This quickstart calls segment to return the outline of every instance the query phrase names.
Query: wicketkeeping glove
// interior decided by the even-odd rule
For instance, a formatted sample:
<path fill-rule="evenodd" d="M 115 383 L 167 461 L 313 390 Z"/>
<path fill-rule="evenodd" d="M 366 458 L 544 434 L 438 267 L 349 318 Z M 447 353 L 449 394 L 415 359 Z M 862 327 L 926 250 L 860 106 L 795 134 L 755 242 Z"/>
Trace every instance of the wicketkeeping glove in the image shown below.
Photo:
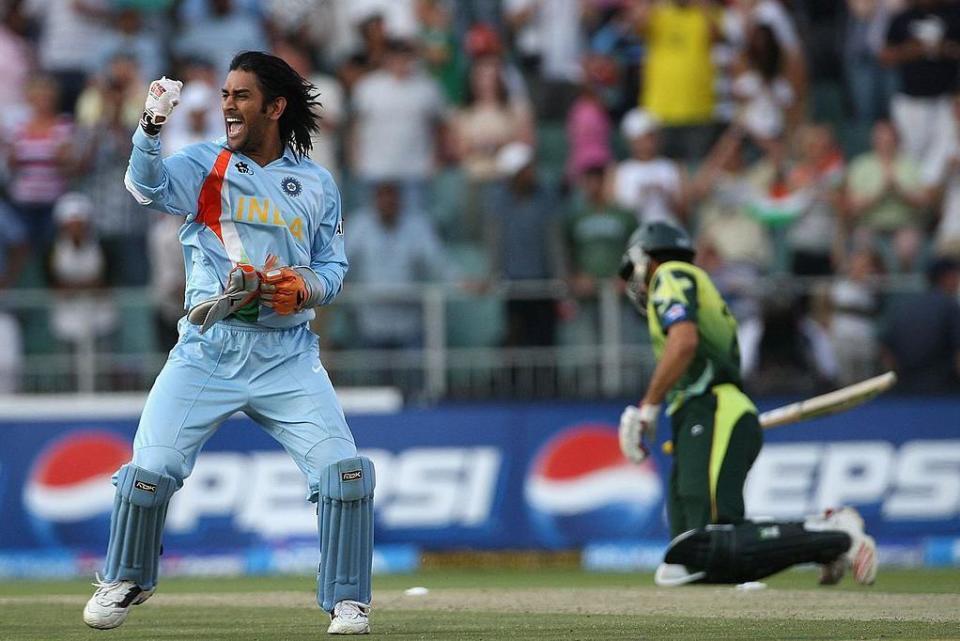
<path fill-rule="evenodd" d="M 263 305 L 273 309 L 277 314 L 284 315 L 295 313 L 301 311 L 311 295 L 308 285 L 303 276 L 293 267 L 282 267 L 261 273 L 260 298 Z"/>
<path fill-rule="evenodd" d="M 259 272 L 250 264 L 239 264 L 230 271 L 227 280 L 227 286 L 223 294 L 202 301 L 191 308 L 188 312 L 188 320 L 195 325 L 201 325 L 200 334 L 204 333 L 217 322 L 241 311 L 250 304 L 255 305 L 259 295 L 260 279 Z"/>
<path fill-rule="evenodd" d="M 144 110 L 141 120 L 141 126 L 147 134 L 154 136 L 158 134 L 161 126 L 165 124 L 170 114 L 179 101 L 182 82 L 169 79 L 164 76 L 160 79 L 152 82 L 149 87 Z"/>
<path fill-rule="evenodd" d="M 647 444 L 655 442 L 657 425 L 660 409 L 660 404 L 642 404 L 639 408 L 635 406 L 627 406 L 621 415 L 619 429 L 619 436 L 620 448 L 625 457 L 635 463 L 641 463 L 649 456 L 650 450 Z"/>

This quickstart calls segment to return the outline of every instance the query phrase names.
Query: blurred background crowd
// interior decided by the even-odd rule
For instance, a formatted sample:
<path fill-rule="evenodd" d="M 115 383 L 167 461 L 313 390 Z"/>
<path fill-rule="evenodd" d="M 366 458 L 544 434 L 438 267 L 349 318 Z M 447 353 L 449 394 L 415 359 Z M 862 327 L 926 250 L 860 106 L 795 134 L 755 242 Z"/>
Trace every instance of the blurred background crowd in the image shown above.
<path fill-rule="evenodd" d="M 413 398 L 636 396 L 651 365 L 643 321 L 627 308 L 615 277 L 628 237 L 640 222 L 666 218 L 687 228 L 697 241 L 698 263 L 712 275 L 740 323 L 744 373 L 755 393 L 801 393 L 856 381 L 891 366 L 901 372 L 901 392 L 940 394 L 960 391 L 960 1 L 935 0 L 5 0 L 0 28 L 0 314 L 0 392 L 145 389 L 174 341 L 182 310 L 183 268 L 177 232 L 181 220 L 140 209 L 124 189 L 123 176 L 148 83 L 162 74 L 185 81 L 181 104 L 162 134 L 164 153 L 224 135 L 218 91 L 233 53 L 247 49 L 270 50 L 319 87 L 324 121 L 312 157 L 334 173 L 342 190 L 350 271 L 343 298 L 315 322 L 336 384 L 396 384 Z"/>

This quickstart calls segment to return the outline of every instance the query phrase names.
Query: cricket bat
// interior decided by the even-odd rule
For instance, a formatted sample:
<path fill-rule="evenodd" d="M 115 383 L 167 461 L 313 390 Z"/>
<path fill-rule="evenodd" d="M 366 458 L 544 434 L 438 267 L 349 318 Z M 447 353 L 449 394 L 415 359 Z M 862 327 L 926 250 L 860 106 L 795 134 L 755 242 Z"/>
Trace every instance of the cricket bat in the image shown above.
<path fill-rule="evenodd" d="M 759 421 L 762 428 L 769 429 L 845 411 L 864 403 L 891 388 L 897 380 L 896 375 L 892 370 L 883 374 L 828 393 L 773 409 L 760 414 Z M 665 454 L 672 454 L 673 446 L 672 441 L 666 441 L 662 448 Z"/>

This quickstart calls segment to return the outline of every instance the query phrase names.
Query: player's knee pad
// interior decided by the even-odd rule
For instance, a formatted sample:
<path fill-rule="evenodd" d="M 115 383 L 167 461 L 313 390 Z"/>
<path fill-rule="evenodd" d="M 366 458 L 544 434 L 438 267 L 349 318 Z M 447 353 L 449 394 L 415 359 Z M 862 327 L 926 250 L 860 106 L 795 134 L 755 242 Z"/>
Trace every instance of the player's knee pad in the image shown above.
<path fill-rule="evenodd" d="M 116 492 L 111 520 L 110 537 L 104 569 L 104 577 L 106 581 L 123 580 L 133 581 L 146 590 L 156 585 L 162 531 L 169 501 L 179 486 L 178 480 L 170 476 L 146 470 L 131 463 L 121 467 L 115 478 Z"/>
<path fill-rule="evenodd" d="M 373 499 L 375 484 L 375 473 L 372 460 L 359 456 L 342 460 L 327 467 L 321 476 L 319 489 L 318 520 L 321 559 L 318 572 L 318 603 L 326 612 L 331 612 L 337 602 L 348 599 L 370 604 L 373 543 Z"/>
<path fill-rule="evenodd" d="M 849 538 L 845 533 L 837 531 L 812 532 L 805 529 L 801 522 L 745 522 L 737 525 L 711 525 L 699 530 L 692 530 L 677 537 L 672 541 L 665 556 L 665 562 L 680 564 L 691 570 L 706 571 L 703 583 L 739 583 L 760 579 L 799 563 L 825 563 L 833 560 L 849 548 Z"/>

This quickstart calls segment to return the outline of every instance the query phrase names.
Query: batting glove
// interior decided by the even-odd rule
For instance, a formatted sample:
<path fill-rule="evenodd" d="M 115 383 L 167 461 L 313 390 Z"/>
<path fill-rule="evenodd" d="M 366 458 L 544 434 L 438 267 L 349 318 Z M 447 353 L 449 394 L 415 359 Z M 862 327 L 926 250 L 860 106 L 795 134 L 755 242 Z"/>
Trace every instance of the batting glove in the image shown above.
<path fill-rule="evenodd" d="M 657 425 L 660 409 L 660 404 L 642 404 L 639 408 L 635 406 L 627 406 L 621 415 L 619 429 L 619 439 L 621 451 L 626 458 L 635 463 L 642 463 L 649 455 L 650 451 L 647 443 L 655 442 Z"/>
<path fill-rule="evenodd" d="M 154 136 L 158 134 L 161 126 L 165 124 L 174 107 L 179 103 L 182 82 L 169 79 L 164 76 L 160 79 L 152 82 L 149 87 L 144 110 L 141 120 L 141 126 L 148 135 Z"/>

